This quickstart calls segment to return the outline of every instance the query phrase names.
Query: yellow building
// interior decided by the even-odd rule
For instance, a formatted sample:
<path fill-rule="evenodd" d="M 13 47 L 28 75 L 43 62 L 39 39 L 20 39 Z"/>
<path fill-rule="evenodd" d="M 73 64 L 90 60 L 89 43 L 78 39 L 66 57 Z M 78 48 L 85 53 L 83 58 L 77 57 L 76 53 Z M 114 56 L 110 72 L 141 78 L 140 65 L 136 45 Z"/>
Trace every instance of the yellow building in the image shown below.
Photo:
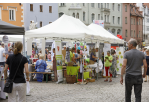
<path fill-rule="evenodd" d="M 23 16 L 24 18 L 23 4 L 19 3 L 0 3 L 0 20 L 4 21 L 11 24 L 22 27 L 24 27 L 24 21 Z"/>

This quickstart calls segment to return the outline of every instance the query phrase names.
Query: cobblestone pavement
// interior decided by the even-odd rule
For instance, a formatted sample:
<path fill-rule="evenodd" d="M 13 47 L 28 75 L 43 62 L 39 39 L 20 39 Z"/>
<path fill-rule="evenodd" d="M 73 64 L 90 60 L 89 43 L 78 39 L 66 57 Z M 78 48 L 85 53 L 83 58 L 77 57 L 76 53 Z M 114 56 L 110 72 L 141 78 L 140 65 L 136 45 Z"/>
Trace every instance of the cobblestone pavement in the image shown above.
<path fill-rule="evenodd" d="M 26 101 L 29 102 L 124 102 L 125 100 L 125 84 L 121 85 L 119 81 L 120 81 L 120 77 L 116 78 L 113 78 L 113 82 L 104 82 L 104 79 L 106 78 L 99 78 L 98 81 L 92 83 L 88 83 L 87 85 L 66 84 L 60 83 L 61 84 L 57 84 L 52 82 L 44 83 L 46 82 L 40 83 L 34 82 L 30 82 L 31 92 L 31 96 L 27 96 L 27 97 Z M 149 81 L 143 83 L 142 100 L 142 102 L 149 102 Z M 134 102 L 135 101 L 134 90 L 133 88 L 132 93 L 132 102 Z M 2 101 L 1 99 L 0 101 Z M 5 101 L 7 101 L 6 99 Z"/>

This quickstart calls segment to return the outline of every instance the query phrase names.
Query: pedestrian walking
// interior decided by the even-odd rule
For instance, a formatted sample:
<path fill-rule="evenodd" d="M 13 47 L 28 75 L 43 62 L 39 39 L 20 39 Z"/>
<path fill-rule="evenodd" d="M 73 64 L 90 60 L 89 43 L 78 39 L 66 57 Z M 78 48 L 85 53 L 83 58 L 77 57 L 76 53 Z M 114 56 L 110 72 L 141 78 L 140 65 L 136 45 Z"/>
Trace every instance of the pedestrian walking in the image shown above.
<path fill-rule="evenodd" d="M 9 78 L 11 81 L 14 77 L 13 85 L 12 93 L 8 93 L 8 102 L 16 102 L 17 100 L 16 101 L 17 97 L 16 92 L 18 92 L 19 102 L 25 102 L 26 100 L 26 80 L 29 81 L 29 77 L 28 62 L 27 58 L 25 57 L 21 54 L 23 47 L 22 43 L 20 42 L 16 42 L 14 48 L 14 54 L 10 55 L 9 56 L 6 62 L 4 72 L 5 78 L 5 82 L 6 84 L 7 72 L 8 66 L 9 68 L 10 73 L 8 78 Z M 24 73 L 24 69 L 25 68 L 26 75 L 26 79 L 25 81 Z M 15 78 L 14 76 L 16 72 L 16 74 Z"/>
<path fill-rule="evenodd" d="M 107 54 L 104 59 L 105 64 L 104 67 L 105 65 L 106 75 L 106 80 L 103 81 L 107 82 L 108 80 L 108 72 L 111 66 L 112 66 L 112 62 L 113 58 L 110 54 L 110 51 L 107 51 Z M 109 71 L 110 75 L 110 81 L 108 82 L 112 82 L 112 75 Z"/>
<path fill-rule="evenodd" d="M 120 82 L 123 86 L 123 75 L 126 67 L 125 83 L 125 101 L 127 102 L 131 102 L 131 96 L 132 86 L 134 86 L 135 100 L 137 102 L 141 102 L 141 97 L 142 87 L 143 79 L 146 75 L 147 66 L 146 59 L 144 53 L 136 49 L 137 44 L 137 40 L 133 39 L 131 39 L 128 41 L 128 45 L 129 51 L 125 52 L 124 56 L 123 63 L 121 71 L 121 78 Z M 144 66 L 144 73 L 142 76 L 142 72 L 141 67 L 143 62 Z"/>
<path fill-rule="evenodd" d="M 5 54 L 4 43 L 1 43 L 0 54 L 0 65 L 1 65 L 5 66 L 6 56 Z"/>
<path fill-rule="evenodd" d="M 145 81 L 143 82 L 147 82 L 147 77 L 149 77 L 148 74 L 149 76 L 149 49 L 147 49 L 146 52 L 146 58 L 147 66 L 147 70 L 145 78 Z"/>

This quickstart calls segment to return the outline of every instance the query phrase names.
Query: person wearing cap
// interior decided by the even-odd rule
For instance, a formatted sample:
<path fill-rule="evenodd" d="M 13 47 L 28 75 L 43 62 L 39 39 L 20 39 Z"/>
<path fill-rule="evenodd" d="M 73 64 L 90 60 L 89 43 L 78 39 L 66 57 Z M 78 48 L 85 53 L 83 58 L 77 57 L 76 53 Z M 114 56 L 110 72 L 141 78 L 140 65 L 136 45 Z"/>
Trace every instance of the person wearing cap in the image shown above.
<path fill-rule="evenodd" d="M 6 59 L 5 57 L 7 56 L 5 54 L 4 43 L 1 43 L 0 54 L 0 65 L 3 65 L 4 67 Z"/>
<path fill-rule="evenodd" d="M 147 82 L 147 75 L 149 78 L 148 74 L 149 76 L 149 49 L 144 50 L 146 51 L 146 60 L 148 67 L 147 65 L 147 70 L 145 78 L 145 81 L 143 82 Z"/>

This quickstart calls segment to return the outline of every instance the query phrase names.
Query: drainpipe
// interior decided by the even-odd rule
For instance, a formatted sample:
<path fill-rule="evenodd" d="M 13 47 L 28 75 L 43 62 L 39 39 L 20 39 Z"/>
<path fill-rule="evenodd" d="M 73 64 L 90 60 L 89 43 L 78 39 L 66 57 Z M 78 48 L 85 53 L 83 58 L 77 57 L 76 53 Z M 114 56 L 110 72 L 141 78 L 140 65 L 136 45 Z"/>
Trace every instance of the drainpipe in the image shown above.
<path fill-rule="evenodd" d="M 130 37 L 131 35 L 131 3 L 130 5 Z"/>
<path fill-rule="evenodd" d="M 89 24 L 89 2 L 88 4 L 88 26 Z"/>

